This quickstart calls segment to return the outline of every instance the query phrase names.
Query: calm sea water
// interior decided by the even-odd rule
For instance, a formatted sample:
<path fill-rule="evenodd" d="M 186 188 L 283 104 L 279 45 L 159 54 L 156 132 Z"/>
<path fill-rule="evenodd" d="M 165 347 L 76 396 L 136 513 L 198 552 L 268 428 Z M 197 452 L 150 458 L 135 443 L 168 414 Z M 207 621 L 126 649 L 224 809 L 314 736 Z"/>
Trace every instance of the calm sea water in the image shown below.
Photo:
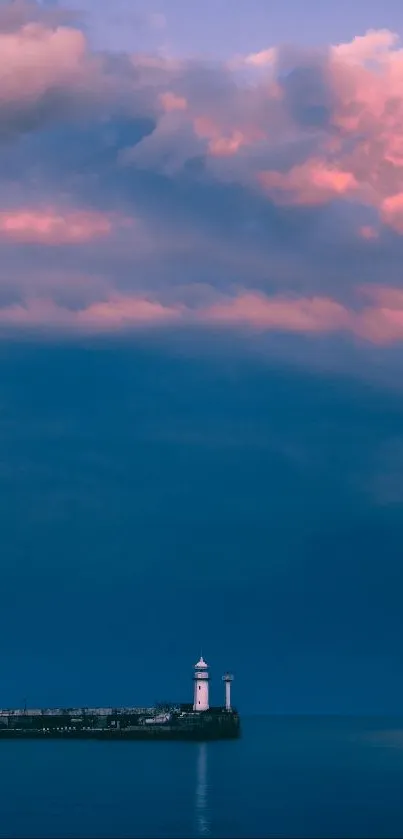
<path fill-rule="evenodd" d="M 204 744 L 190 743 L 129 743 L 0 741 L 0 837 L 327 837 L 403 837 L 403 720 L 332 718 L 271 718 L 244 719 L 242 740 Z"/>

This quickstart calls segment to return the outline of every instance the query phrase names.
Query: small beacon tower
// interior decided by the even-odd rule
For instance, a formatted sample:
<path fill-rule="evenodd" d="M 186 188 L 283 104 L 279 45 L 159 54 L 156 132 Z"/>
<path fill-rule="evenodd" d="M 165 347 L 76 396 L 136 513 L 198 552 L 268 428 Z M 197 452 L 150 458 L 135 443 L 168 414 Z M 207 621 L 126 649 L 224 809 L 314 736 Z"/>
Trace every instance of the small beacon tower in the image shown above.
<path fill-rule="evenodd" d="M 231 711 L 231 684 L 234 678 L 232 674 L 227 672 L 222 678 L 225 684 L 225 706 L 227 711 Z"/>
<path fill-rule="evenodd" d="M 195 666 L 194 683 L 194 696 L 193 711 L 205 711 L 209 709 L 209 679 L 208 666 L 201 655 L 200 659 Z"/>

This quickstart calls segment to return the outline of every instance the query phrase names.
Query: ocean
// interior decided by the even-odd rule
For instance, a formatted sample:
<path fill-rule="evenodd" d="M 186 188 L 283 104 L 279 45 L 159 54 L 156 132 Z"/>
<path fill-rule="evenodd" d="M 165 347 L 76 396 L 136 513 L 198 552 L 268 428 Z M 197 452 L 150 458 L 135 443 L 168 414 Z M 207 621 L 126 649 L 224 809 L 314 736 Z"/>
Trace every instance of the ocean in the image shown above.
<path fill-rule="evenodd" d="M 241 740 L 206 743 L 156 742 L 29 741 L 0 741 L 0 837 L 175 837 L 347 837 L 403 837 L 403 719 L 314 717 L 255 717 L 243 719 L 243 731 Z"/>

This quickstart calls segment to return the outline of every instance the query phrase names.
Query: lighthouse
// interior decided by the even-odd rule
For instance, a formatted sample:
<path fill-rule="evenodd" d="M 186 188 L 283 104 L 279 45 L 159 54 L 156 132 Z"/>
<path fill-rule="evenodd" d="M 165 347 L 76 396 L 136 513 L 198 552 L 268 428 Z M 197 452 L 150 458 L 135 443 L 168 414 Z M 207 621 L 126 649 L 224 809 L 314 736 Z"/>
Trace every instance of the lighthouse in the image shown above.
<path fill-rule="evenodd" d="M 233 680 L 233 674 L 226 672 L 222 679 L 225 683 L 225 700 L 226 698 L 225 706 L 227 711 L 231 711 L 231 684 Z"/>
<path fill-rule="evenodd" d="M 208 666 L 201 655 L 200 659 L 195 666 L 194 683 L 194 696 L 193 711 L 205 711 L 209 709 L 209 679 Z"/>

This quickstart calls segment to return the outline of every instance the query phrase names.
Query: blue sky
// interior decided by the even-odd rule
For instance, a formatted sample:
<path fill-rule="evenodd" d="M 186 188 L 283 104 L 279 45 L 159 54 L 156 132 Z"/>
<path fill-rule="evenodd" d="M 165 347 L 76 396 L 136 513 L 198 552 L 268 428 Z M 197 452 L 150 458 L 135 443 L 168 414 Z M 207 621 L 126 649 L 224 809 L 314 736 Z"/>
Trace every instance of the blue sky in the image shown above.
<path fill-rule="evenodd" d="M 153 8 L 150 3 L 116 0 L 113 4 L 100 0 L 82 0 L 76 7 L 82 10 L 93 42 L 98 48 L 131 50 L 146 47 L 161 48 L 168 46 L 174 54 L 204 53 L 217 58 L 227 58 L 235 53 L 256 52 L 274 44 L 293 43 L 315 46 L 348 41 L 358 34 L 364 34 L 366 30 L 387 28 L 400 34 L 402 30 L 401 6 L 398 0 L 386 0 L 382 3 L 372 0 L 357 0 L 353 3 L 343 0 L 335 4 L 325 3 L 320 0 L 287 0 L 281 4 L 262 0 L 205 0 L 202 5 L 188 0 L 160 0 Z M 59 5 L 69 6 L 67 0 Z"/>
<path fill-rule="evenodd" d="M 160 2 L 158 6 L 80 2 L 71 14 L 66 3 L 0 2 L 0 59 L 8 71 L 0 75 L 0 581 L 1 705 L 127 704 L 192 698 L 192 668 L 201 650 L 213 669 L 213 701 L 222 700 L 221 674 L 228 668 L 235 672 L 234 698 L 243 713 L 398 713 L 403 703 L 402 652 L 403 430 L 402 353 L 403 331 L 403 70 L 398 3 L 298 4 Z"/>

